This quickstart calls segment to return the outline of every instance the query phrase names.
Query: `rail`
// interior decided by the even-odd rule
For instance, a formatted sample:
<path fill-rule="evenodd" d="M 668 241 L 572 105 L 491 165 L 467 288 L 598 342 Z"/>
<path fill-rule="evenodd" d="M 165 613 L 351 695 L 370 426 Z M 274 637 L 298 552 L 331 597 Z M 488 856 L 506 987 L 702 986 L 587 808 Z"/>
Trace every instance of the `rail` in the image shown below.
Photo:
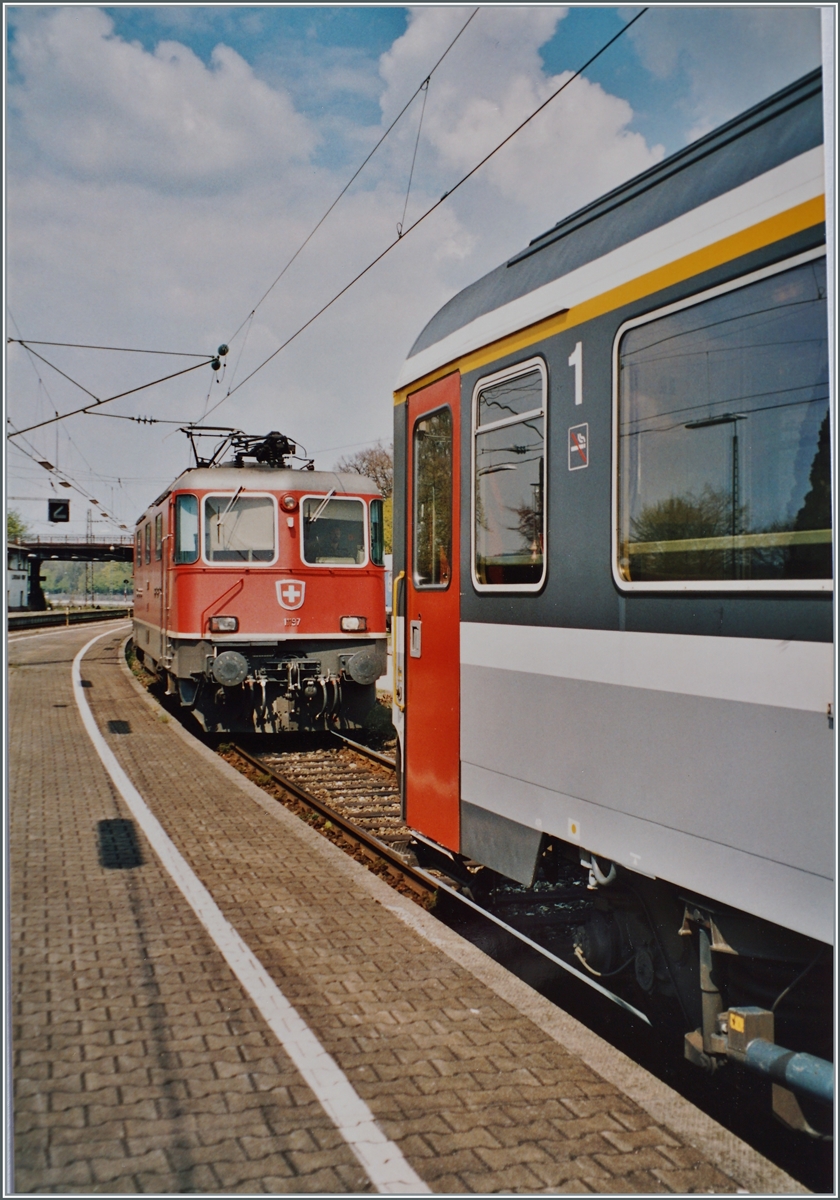
<path fill-rule="evenodd" d="M 382 860 L 386 863 L 391 874 L 402 878 L 415 892 L 424 897 L 433 894 L 439 886 L 438 881 L 407 863 L 404 857 L 381 840 L 371 835 L 295 781 L 275 770 L 263 760 L 250 754 L 235 743 L 232 748 L 237 755 L 252 767 L 272 780 L 319 815 L 332 823 L 345 839 L 355 844 L 370 856 Z"/>
<path fill-rule="evenodd" d="M 420 896 L 442 891 L 488 920 L 550 961 L 649 1025 L 650 1019 L 637 1008 L 596 981 L 471 898 L 470 889 L 460 877 L 452 858 L 446 859 L 441 855 L 430 869 L 412 865 L 389 845 L 360 827 L 355 821 L 302 786 L 299 781 L 275 770 L 264 758 L 252 755 L 234 742 L 231 749 L 246 763 L 299 800 L 331 824 L 348 843 L 358 845 L 368 858 L 384 860 L 391 875 L 400 878 Z M 394 770 L 391 760 L 365 747 L 361 747 L 340 735 L 334 735 L 355 751 Z M 435 844 L 421 837 L 423 843 L 434 850 Z"/>

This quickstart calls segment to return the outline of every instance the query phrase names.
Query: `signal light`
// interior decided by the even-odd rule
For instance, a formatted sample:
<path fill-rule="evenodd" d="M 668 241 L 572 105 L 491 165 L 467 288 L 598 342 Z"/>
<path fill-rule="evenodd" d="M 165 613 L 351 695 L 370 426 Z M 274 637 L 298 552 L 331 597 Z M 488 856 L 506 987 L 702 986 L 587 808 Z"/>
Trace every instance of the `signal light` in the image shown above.
<path fill-rule="evenodd" d="M 214 616 L 209 619 L 209 628 L 210 632 L 218 633 L 225 632 L 236 632 L 238 629 L 238 618 L 231 616 Z"/>
<path fill-rule="evenodd" d="M 287 494 L 282 497 L 280 502 L 283 509 L 288 512 L 294 511 L 298 506 L 298 501 L 296 497 L 290 494 Z"/>
<path fill-rule="evenodd" d="M 63 500 L 48 500 L 48 520 L 53 523 L 68 522 L 70 518 L 70 502 Z"/>
<path fill-rule="evenodd" d="M 355 632 L 366 631 L 367 627 L 367 621 L 365 616 L 342 616 L 340 619 L 340 627 L 342 631 L 349 632 Z"/>

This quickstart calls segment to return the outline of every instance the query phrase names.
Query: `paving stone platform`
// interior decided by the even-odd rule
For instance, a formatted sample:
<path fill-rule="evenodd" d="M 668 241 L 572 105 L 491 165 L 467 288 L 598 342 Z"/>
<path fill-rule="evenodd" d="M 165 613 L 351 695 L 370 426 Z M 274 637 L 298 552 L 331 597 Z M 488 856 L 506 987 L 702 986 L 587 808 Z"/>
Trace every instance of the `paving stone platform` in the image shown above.
<path fill-rule="evenodd" d="M 87 697 L 102 734 L 126 773 L 225 915 L 343 1071 L 417 1174 L 437 1193 L 803 1193 L 805 1189 L 335 847 L 184 733 L 131 680 L 122 657 L 124 623 L 93 646 L 82 663 Z M 73 628 L 9 641 L 11 964 L 15 1192 L 361 1193 L 372 1190 L 368 1177 L 149 845 L 131 821 L 82 724 L 71 686 L 71 661 L 93 632 Z"/>

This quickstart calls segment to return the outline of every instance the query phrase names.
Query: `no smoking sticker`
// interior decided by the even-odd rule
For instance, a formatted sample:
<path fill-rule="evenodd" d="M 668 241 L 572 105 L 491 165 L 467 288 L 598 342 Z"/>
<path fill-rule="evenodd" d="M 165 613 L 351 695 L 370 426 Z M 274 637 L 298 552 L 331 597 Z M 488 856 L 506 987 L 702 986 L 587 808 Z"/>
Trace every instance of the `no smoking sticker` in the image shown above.
<path fill-rule="evenodd" d="M 588 423 L 584 423 L 569 428 L 568 445 L 568 464 L 569 470 L 577 470 L 589 466 L 589 430 Z"/>

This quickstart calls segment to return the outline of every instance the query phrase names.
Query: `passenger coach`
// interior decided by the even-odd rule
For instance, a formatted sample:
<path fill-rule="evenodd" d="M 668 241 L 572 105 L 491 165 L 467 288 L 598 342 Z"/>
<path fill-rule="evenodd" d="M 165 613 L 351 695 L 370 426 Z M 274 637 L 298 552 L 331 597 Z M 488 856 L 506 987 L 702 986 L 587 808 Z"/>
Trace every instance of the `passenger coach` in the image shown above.
<path fill-rule="evenodd" d="M 405 816 L 421 839 L 530 887 L 554 855 L 582 862 L 602 914 L 583 932 L 578 954 L 592 974 L 616 974 L 628 955 L 637 993 L 675 992 L 699 1031 L 688 1038 L 688 1054 L 709 1063 L 720 1011 L 733 1002 L 767 1005 L 805 966 L 818 964 L 796 994 L 801 1019 L 788 1041 L 829 1054 L 835 857 L 830 435 L 822 79 L 818 70 L 556 225 L 445 305 L 421 332 L 402 371 L 395 398 L 395 699 Z M 641 948 L 655 970 L 638 967 Z"/>

